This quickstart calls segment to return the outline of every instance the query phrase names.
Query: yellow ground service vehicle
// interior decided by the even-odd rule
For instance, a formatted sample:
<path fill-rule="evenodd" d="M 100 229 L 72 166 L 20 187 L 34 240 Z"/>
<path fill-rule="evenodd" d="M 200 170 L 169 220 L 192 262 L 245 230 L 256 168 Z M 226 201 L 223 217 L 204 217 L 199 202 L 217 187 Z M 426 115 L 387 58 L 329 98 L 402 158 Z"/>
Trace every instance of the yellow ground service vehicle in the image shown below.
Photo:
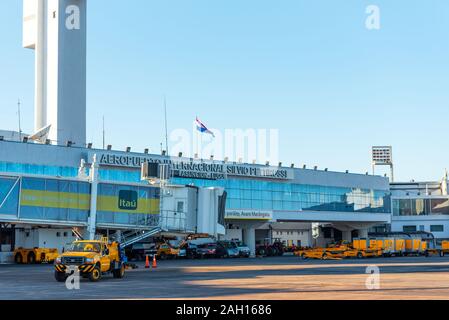
<path fill-rule="evenodd" d="M 18 248 L 14 252 L 14 259 L 15 263 L 20 264 L 48 263 L 53 263 L 59 255 L 59 253 L 57 249 L 36 248 L 32 249 Z"/>
<path fill-rule="evenodd" d="M 382 251 L 382 255 L 385 257 L 397 256 L 401 256 L 405 254 L 405 241 L 406 240 L 393 237 L 383 237 L 379 238 L 375 238 L 370 240 L 370 246 L 373 248 L 381 249 Z"/>
<path fill-rule="evenodd" d="M 180 249 L 172 247 L 170 244 L 166 243 L 161 243 L 163 244 L 160 244 L 157 250 L 157 257 L 162 260 L 170 259 L 174 259 L 175 258 L 179 255 Z"/>
<path fill-rule="evenodd" d="M 441 248 L 437 249 L 427 249 L 426 254 L 426 256 L 439 255 L 440 257 L 444 257 L 445 255 L 449 254 L 449 241 L 443 241 L 441 245 Z"/>
<path fill-rule="evenodd" d="M 405 255 L 422 255 L 426 254 L 428 248 L 427 247 L 427 242 L 420 239 L 415 238 L 413 239 L 406 239 L 405 242 Z"/>
<path fill-rule="evenodd" d="M 118 242 L 109 243 L 107 237 L 100 240 L 90 240 L 76 241 L 72 244 L 70 249 L 55 260 L 55 279 L 59 282 L 65 282 L 68 276 L 69 267 L 73 267 L 78 269 L 81 276 L 95 282 L 101 279 L 102 276 L 111 272 L 114 278 L 123 278 L 125 273 L 125 265 L 122 258 L 120 250 L 120 246 Z"/>
<path fill-rule="evenodd" d="M 297 251 L 297 255 L 301 257 L 301 258 L 305 260 L 310 259 L 333 260 L 339 260 L 343 258 L 343 251 L 337 249 L 329 248 L 313 248 L 315 249 L 301 251 Z"/>
<path fill-rule="evenodd" d="M 305 255 L 306 252 L 312 250 L 312 248 L 308 247 L 301 247 L 294 251 L 294 256 L 297 256 L 301 258 Z"/>
<path fill-rule="evenodd" d="M 356 257 L 360 259 L 370 257 L 377 257 L 382 256 L 383 252 L 382 248 L 380 248 L 376 239 L 354 239 L 353 241 L 352 248 L 348 249 L 345 253 L 345 257 Z"/>
<path fill-rule="evenodd" d="M 302 249 L 295 251 L 295 255 L 300 257 L 305 260 L 308 259 L 334 260 L 340 260 L 344 258 L 344 253 L 351 248 L 348 242 L 343 241 L 335 244 L 331 244 L 326 248 L 320 248 L 322 247 L 314 248 L 310 248 Z"/>
<path fill-rule="evenodd" d="M 395 238 L 394 241 L 394 255 L 397 256 L 402 256 L 404 255 L 406 250 L 405 243 L 405 239 L 401 239 Z"/>
<path fill-rule="evenodd" d="M 442 247 L 440 251 L 440 256 L 444 257 L 447 254 L 449 254 L 449 241 L 443 241 L 442 243 Z"/>

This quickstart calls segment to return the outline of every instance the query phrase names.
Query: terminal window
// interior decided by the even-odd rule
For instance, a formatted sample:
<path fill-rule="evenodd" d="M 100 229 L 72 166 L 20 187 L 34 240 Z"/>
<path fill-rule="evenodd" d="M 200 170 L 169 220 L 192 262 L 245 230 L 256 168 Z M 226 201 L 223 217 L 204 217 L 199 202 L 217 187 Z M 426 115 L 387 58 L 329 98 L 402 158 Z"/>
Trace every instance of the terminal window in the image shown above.
<path fill-rule="evenodd" d="M 410 198 L 406 199 L 393 199 L 393 214 L 396 216 L 412 216 L 435 215 L 449 215 L 449 201 L 447 198 L 441 199 L 417 199 Z"/>
<path fill-rule="evenodd" d="M 444 226 L 442 225 L 431 225 L 430 230 L 432 232 L 444 232 Z"/>
<path fill-rule="evenodd" d="M 403 226 L 403 232 L 416 232 L 417 230 L 417 226 Z"/>

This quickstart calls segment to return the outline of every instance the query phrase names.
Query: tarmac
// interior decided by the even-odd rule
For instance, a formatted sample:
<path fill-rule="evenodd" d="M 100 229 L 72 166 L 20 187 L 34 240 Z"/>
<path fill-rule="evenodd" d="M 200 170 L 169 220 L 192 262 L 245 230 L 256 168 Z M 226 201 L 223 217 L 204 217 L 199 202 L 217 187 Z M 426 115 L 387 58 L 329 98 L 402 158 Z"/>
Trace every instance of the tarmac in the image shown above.
<path fill-rule="evenodd" d="M 145 269 L 143 263 L 138 263 L 139 269 L 128 270 L 124 279 L 115 279 L 110 275 L 104 275 L 100 282 L 92 283 L 85 279 L 81 279 L 78 290 L 69 290 L 64 283 L 55 282 L 53 265 L 0 265 L 0 300 L 19 300 L 126 299 L 229 300 L 349 300 L 449 300 L 449 257 L 416 257 L 355 259 L 335 261 L 303 260 L 291 256 L 287 257 L 244 259 L 179 260 L 158 262 L 158 269 Z"/>

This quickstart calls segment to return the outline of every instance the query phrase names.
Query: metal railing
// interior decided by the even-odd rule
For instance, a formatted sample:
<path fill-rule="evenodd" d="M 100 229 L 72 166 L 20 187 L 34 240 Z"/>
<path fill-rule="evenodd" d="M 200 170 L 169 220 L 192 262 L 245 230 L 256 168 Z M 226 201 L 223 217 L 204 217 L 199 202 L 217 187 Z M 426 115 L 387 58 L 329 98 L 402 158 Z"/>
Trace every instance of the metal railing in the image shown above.
<path fill-rule="evenodd" d="M 166 210 L 161 212 L 161 214 L 156 216 L 150 217 L 152 219 L 145 219 L 140 221 L 137 226 L 139 229 L 122 232 L 115 240 L 120 242 L 122 248 L 124 248 L 153 236 L 161 232 L 179 232 L 183 233 L 187 232 L 186 217 L 186 213 Z M 142 230 L 144 226 L 150 227 L 150 229 Z"/>
<path fill-rule="evenodd" d="M 160 222 L 159 226 L 164 230 L 168 231 L 181 232 L 186 232 L 187 230 L 187 220 L 186 216 L 187 216 L 185 212 L 181 212 L 166 210 L 162 210 L 161 213 L 160 218 Z"/>
<path fill-rule="evenodd" d="M 148 231 L 144 230 L 132 231 L 125 233 L 121 234 L 120 239 L 115 239 L 120 242 L 120 244 L 121 248 L 125 248 L 133 244 L 146 239 L 161 232 L 162 231 L 160 227 L 156 227 Z"/>

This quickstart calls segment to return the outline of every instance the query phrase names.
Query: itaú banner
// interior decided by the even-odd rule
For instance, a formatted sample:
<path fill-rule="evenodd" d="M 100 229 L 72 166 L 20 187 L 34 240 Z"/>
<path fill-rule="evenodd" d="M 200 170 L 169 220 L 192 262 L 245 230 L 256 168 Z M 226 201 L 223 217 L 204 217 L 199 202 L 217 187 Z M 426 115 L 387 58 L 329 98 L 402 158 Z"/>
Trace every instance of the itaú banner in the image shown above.
<path fill-rule="evenodd" d="M 177 177 L 216 180 L 225 179 L 229 176 L 236 176 L 254 178 L 263 178 L 285 180 L 290 180 L 294 178 L 294 173 L 292 169 L 278 167 L 231 163 L 226 163 L 218 161 L 195 160 L 184 158 L 180 158 L 166 157 L 154 155 L 138 155 L 98 151 L 92 151 L 88 153 L 88 162 L 91 163 L 95 153 L 100 166 L 122 167 L 133 168 L 140 168 L 144 162 L 169 164 L 170 165 L 173 176 Z"/>
<path fill-rule="evenodd" d="M 273 212 L 271 211 L 248 210 L 226 210 L 225 217 L 225 219 L 232 220 L 264 220 L 268 221 L 273 219 Z"/>

